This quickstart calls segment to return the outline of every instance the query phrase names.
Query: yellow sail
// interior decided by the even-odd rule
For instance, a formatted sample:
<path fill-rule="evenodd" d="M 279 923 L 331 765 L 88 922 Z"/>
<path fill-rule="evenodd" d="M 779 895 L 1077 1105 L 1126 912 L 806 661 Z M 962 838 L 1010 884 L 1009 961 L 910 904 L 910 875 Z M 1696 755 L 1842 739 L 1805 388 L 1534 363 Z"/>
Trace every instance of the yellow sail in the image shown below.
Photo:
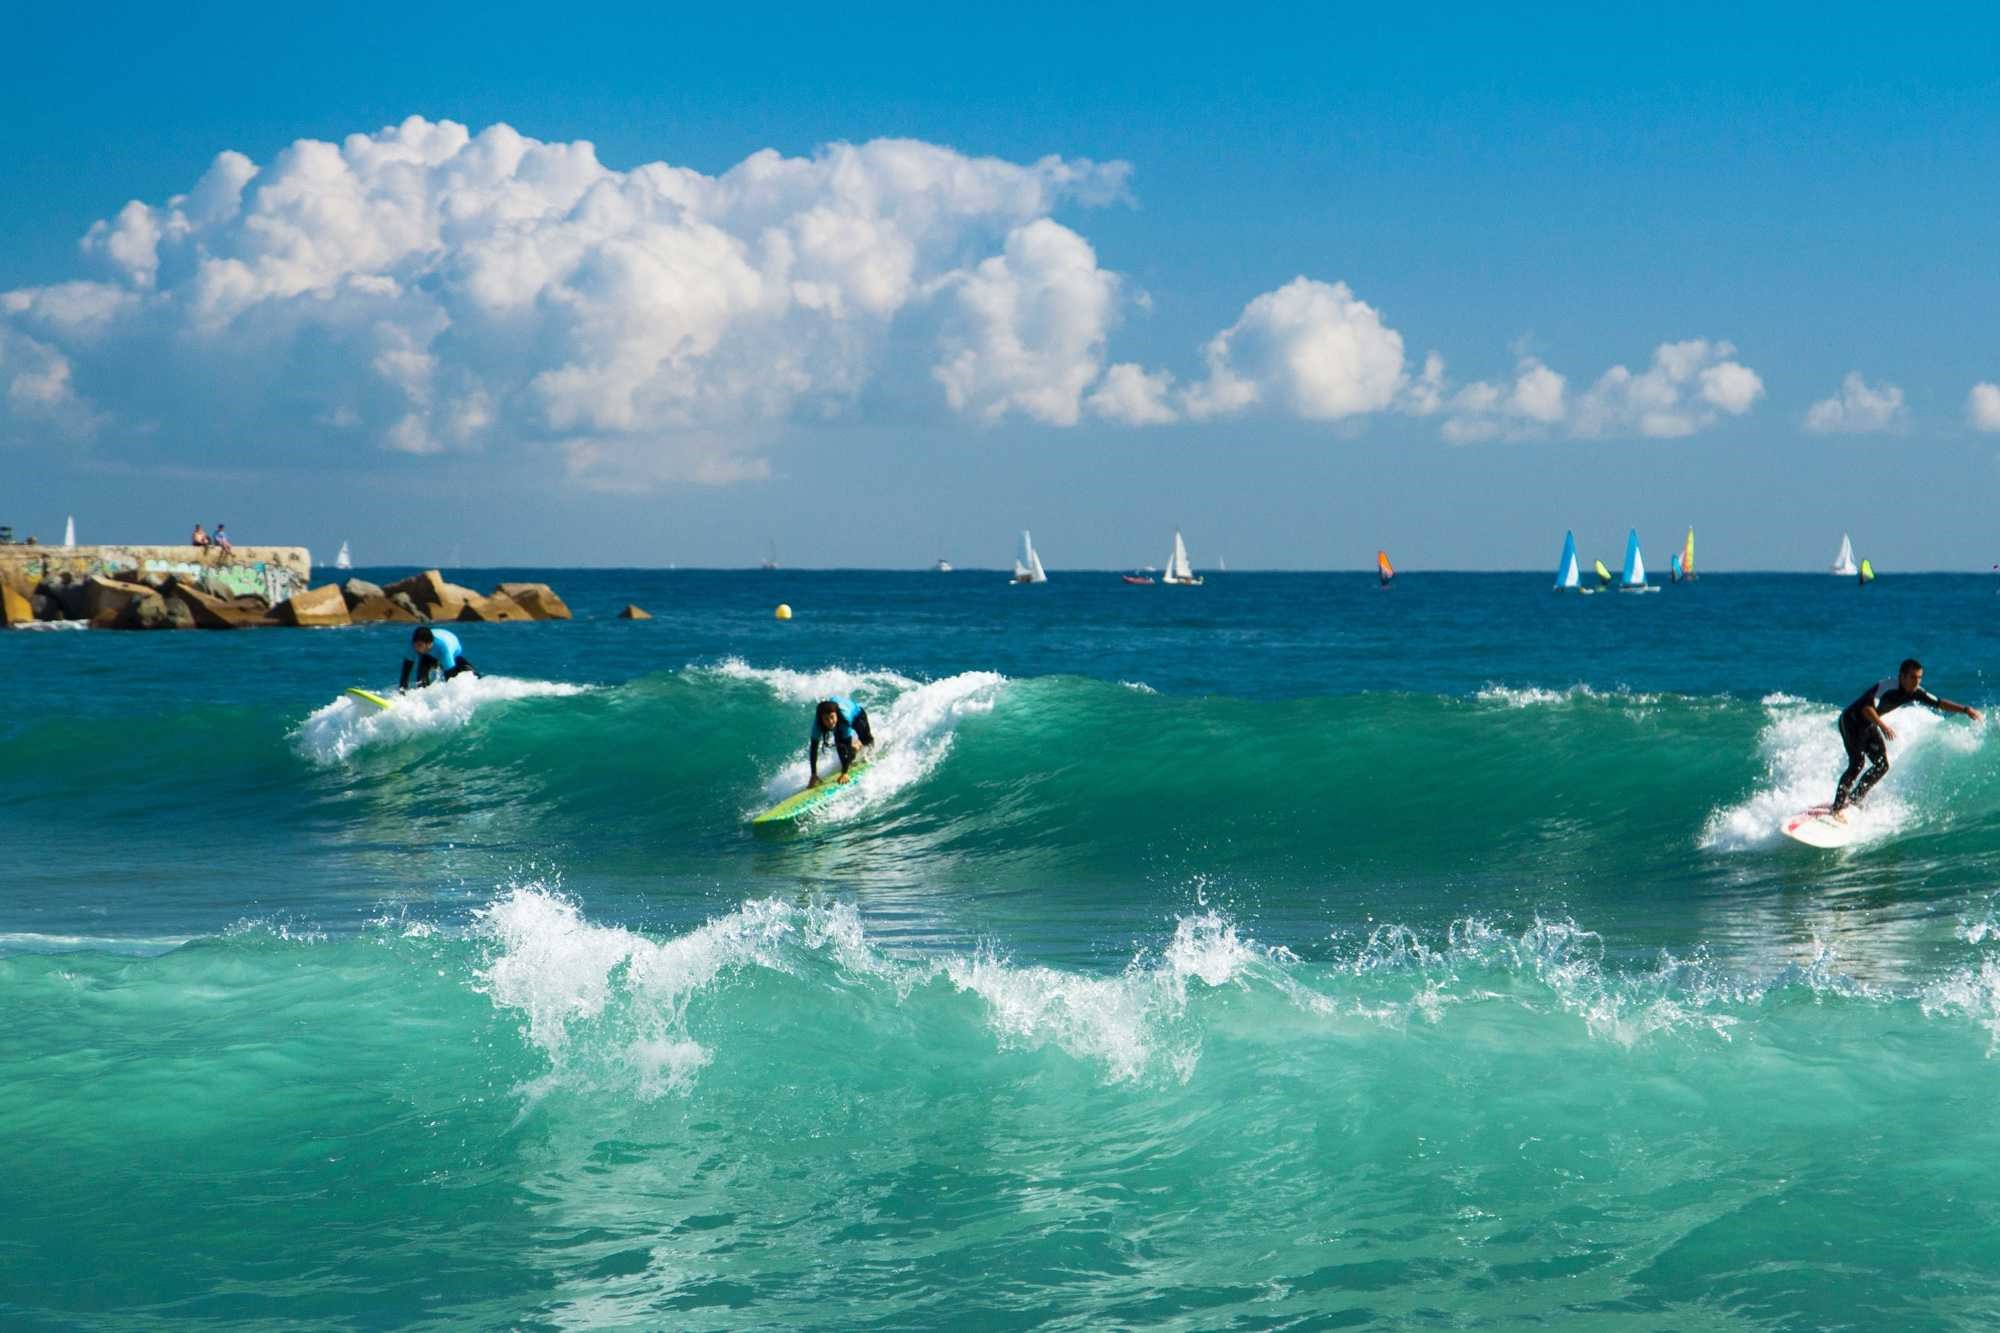
<path fill-rule="evenodd" d="M 1612 581 L 1612 575 L 1600 559 L 1594 562 L 1596 572 L 1601 581 L 1607 584 Z"/>
<path fill-rule="evenodd" d="M 1876 576 L 1872 568 L 1872 563 L 1867 559 L 1863 559 L 1860 564 L 1859 573 L 1859 583 L 1864 585 L 1874 580 Z"/>
<path fill-rule="evenodd" d="M 1682 568 L 1683 579 L 1693 577 L 1695 570 L 1695 539 L 1693 530 L 1691 526 L 1688 530 L 1683 553 Z"/>

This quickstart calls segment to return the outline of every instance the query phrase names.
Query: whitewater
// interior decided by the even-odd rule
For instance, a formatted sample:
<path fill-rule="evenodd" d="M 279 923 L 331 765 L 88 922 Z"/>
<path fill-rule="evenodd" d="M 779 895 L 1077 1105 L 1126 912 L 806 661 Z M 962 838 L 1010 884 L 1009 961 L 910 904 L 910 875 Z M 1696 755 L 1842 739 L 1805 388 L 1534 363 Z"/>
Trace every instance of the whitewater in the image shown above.
<path fill-rule="evenodd" d="M 996 571 L 925 574 L 464 570 L 465 581 L 549 580 L 578 621 L 467 628 L 490 675 L 415 692 L 379 713 L 340 693 L 392 684 L 402 648 L 394 626 L 298 634 L 0 635 L 0 666 L 38 706 L 0 717 L 0 1326 L 37 1328 L 332 1327 L 710 1328 L 1187 1327 L 1974 1328 L 2000 1320 L 1991 1238 L 2000 1191 L 2000 756 L 1986 727 L 1906 710 L 1856 845 L 1829 854 L 1780 839 L 1777 819 L 1831 794 L 1840 705 L 1914 654 L 1939 694 L 1986 708 L 1992 582 L 1969 576 L 1885 576 L 1865 591 L 1833 578 L 1714 575 L 1650 598 L 1556 598 L 1541 575 L 1224 574 L 1190 590 L 1071 573 L 1019 590 Z M 747 817 L 802 782 L 811 704 L 835 692 L 867 705 L 882 743 L 869 779 L 796 830 L 752 832 Z"/>

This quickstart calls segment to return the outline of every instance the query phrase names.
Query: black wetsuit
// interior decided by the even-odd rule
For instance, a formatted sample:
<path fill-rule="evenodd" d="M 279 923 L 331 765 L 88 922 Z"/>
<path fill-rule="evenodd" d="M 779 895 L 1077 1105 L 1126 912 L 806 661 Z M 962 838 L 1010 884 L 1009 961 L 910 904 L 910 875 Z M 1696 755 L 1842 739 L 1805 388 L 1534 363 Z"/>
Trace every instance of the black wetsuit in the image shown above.
<path fill-rule="evenodd" d="M 856 743 L 872 746 L 874 742 L 871 725 L 865 709 L 843 696 L 834 696 L 838 718 L 832 730 L 822 728 L 815 717 L 809 744 L 809 768 L 816 774 L 818 758 L 822 745 L 830 741 L 841 761 L 843 774 L 851 767 L 856 754 Z"/>
<path fill-rule="evenodd" d="M 1839 729 L 1849 762 L 1837 785 L 1833 809 L 1839 811 L 1852 802 L 1860 802 L 1890 769 L 1882 730 L 1866 715 L 1865 709 L 1872 707 L 1878 716 L 1913 702 L 1935 709 L 1941 704 L 1937 697 L 1922 689 L 1904 690 L 1893 677 L 1874 683 L 1839 715 Z"/>

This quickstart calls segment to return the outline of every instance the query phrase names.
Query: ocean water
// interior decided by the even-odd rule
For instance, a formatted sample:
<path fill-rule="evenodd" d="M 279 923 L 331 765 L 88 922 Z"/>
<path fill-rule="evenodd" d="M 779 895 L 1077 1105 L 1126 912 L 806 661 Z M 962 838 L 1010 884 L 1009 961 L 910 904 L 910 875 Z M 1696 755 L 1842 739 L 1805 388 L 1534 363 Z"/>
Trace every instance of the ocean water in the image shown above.
<path fill-rule="evenodd" d="M 1776 836 L 1779 816 L 1827 797 L 1840 763 L 1836 708 L 1913 653 L 1942 695 L 1986 705 L 2000 602 L 1977 576 L 1715 576 L 1650 597 L 1553 597 L 1543 576 L 1214 575 L 1203 589 L 1129 588 L 1100 573 L 1017 590 L 995 573 L 495 571 L 453 571 L 462 582 L 547 578 L 580 614 L 576 622 L 466 628 L 466 651 L 486 673 L 369 714 L 340 688 L 394 686 L 402 631 L 0 634 L 0 1070 L 0 1327 L 1260 1328 L 1557 1326 L 1624 1329 L 1985 1328 L 2000 1316 L 2000 755 L 1985 726 L 1902 711 L 1891 773 L 1846 852 L 1813 852 Z M 811 702 L 837 689 L 867 704 L 883 745 L 869 779 L 793 834 L 752 834 L 745 819 L 799 782 Z M 628 600 L 655 620 L 609 619 Z"/>

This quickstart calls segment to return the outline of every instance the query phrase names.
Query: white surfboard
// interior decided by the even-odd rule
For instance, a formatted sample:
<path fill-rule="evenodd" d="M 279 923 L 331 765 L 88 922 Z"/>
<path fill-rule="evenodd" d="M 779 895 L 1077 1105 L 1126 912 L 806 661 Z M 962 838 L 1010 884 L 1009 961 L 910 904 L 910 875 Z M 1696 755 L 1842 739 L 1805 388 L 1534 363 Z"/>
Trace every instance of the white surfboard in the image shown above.
<path fill-rule="evenodd" d="M 1854 824 L 1833 820 L 1830 806 L 1820 805 L 1787 817 L 1779 830 L 1786 836 L 1805 845 L 1823 849 L 1835 849 L 1847 846 L 1857 840 L 1860 832 Z"/>

